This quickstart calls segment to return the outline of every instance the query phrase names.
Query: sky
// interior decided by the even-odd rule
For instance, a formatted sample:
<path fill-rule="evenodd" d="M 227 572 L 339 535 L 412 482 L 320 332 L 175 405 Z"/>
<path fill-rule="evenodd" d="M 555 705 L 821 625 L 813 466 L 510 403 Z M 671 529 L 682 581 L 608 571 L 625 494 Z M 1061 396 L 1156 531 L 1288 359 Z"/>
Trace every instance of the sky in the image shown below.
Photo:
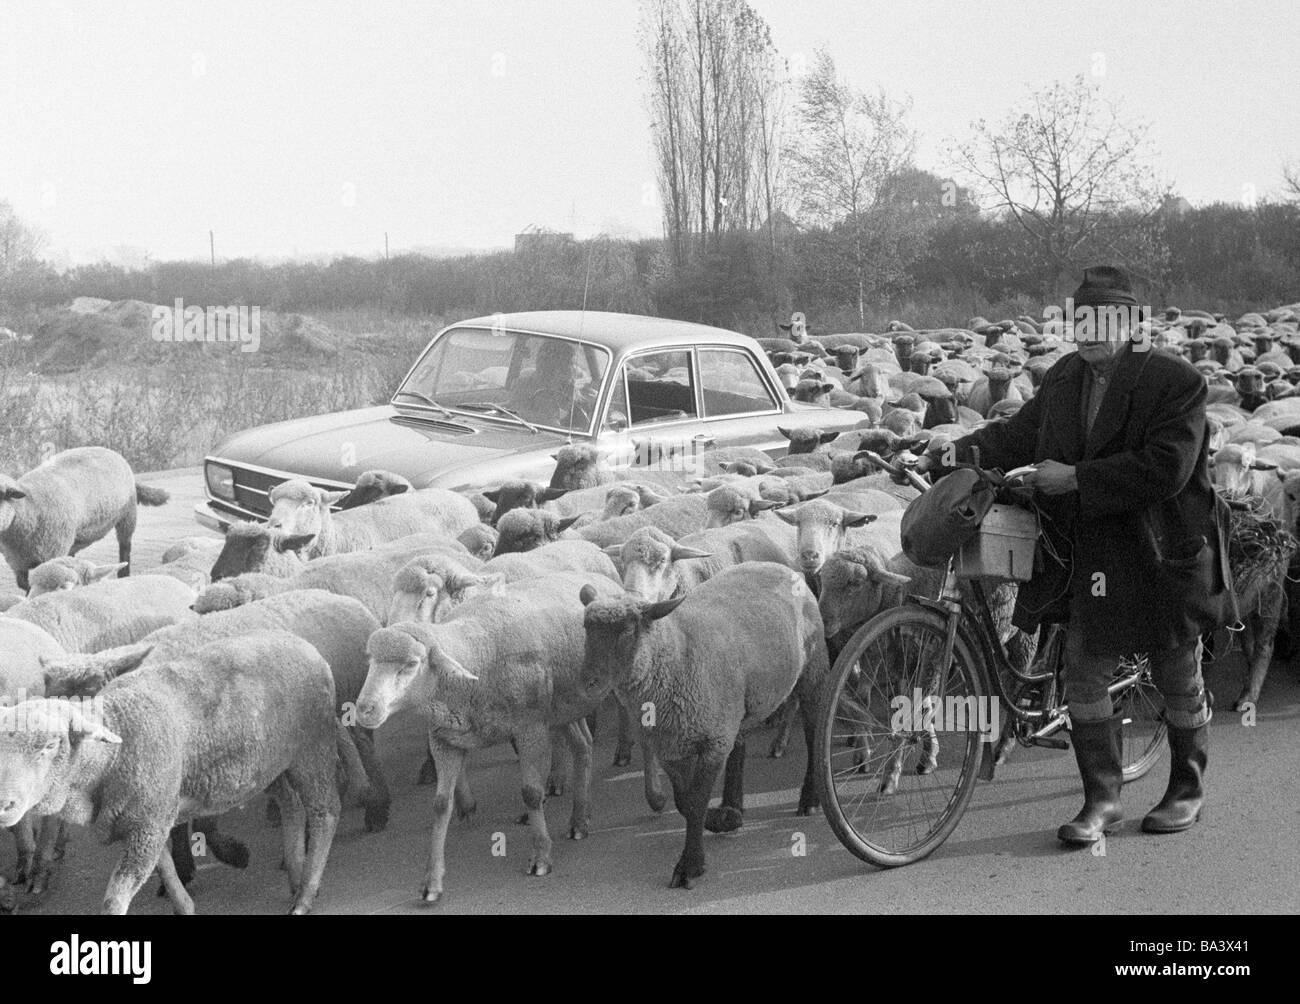
<path fill-rule="evenodd" d="M 312 0 L 169 2 L 0 0 L 0 198 L 47 235 L 49 253 L 75 262 L 95 259 L 118 245 L 144 249 L 154 259 L 208 257 L 210 229 L 220 257 L 382 253 L 386 232 L 392 247 L 510 247 L 515 233 L 532 224 L 577 233 L 660 233 L 634 0 Z M 1277 193 L 1284 159 L 1300 160 L 1300 5 L 1291 0 L 1074 3 L 750 0 L 796 69 L 824 45 L 849 84 L 911 99 L 919 165 L 945 175 L 944 141 L 965 136 L 974 119 L 999 120 L 1030 90 L 1083 72 L 1131 117 L 1149 122 L 1160 174 L 1195 205 Z"/>

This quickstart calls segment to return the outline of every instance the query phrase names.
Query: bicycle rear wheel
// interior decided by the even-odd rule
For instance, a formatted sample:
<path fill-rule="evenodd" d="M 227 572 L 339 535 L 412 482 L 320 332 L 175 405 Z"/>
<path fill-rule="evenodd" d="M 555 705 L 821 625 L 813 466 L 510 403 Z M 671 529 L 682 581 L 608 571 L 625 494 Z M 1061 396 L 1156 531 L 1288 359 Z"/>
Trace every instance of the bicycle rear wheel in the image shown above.
<path fill-rule="evenodd" d="M 956 827 L 972 796 L 985 740 L 996 741 L 996 698 L 984 693 L 973 655 L 958 637 L 948 666 L 941 665 L 946 632 L 942 615 L 912 604 L 878 614 L 855 634 L 842 651 L 820 694 L 815 748 L 820 761 L 816 777 L 824 813 L 838 839 L 856 856 L 879 867 L 895 867 L 920 861 L 940 846 Z M 991 726 L 990 736 L 980 731 L 980 725 Z"/>
<path fill-rule="evenodd" d="M 1117 672 L 1117 678 L 1127 677 L 1140 668 L 1141 674 L 1134 684 L 1114 694 L 1114 706 L 1124 721 L 1121 756 L 1124 783 L 1129 783 L 1145 775 L 1163 754 L 1167 729 L 1164 717 L 1164 700 L 1153 682 L 1147 657 L 1140 657 L 1139 661 L 1123 660 Z"/>

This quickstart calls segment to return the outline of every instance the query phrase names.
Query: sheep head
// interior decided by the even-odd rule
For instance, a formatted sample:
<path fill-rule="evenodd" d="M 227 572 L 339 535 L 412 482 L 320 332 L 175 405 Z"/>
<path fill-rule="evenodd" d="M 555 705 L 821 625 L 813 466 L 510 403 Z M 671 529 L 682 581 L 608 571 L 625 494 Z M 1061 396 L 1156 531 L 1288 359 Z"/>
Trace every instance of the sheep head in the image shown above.
<path fill-rule="evenodd" d="M 551 489 L 574 490 L 596 486 L 608 482 L 612 477 L 604 467 L 602 455 L 594 446 L 587 444 L 578 444 L 562 447 L 553 457 L 557 463 L 549 485 Z"/>
<path fill-rule="evenodd" d="M 329 522 L 330 507 L 348 496 L 348 491 L 328 492 L 312 485 L 304 479 L 291 479 L 273 487 L 269 496 L 272 508 L 267 524 L 268 528 L 282 536 L 318 536 Z"/>
<path fill-rule="evenodd" d="M 481 523 L 462 532 L 457 539 L 469 552 L 474 557 L 482 561 L 490 560 L 500 536 L 496 529 Z"/>
<path fill-rule="evenodd" d="M 563 518 L 545 510 L 529 509 L 515 509 L 504 515 L 497 526 L 498 540 L 492 556 L 510 553 L 527 552 L 559 539 L 561 534 L 577 521 L 578 516 Z"/>
<path fill-rule="evenodd" d="M 1300 535 L 1300 471 L 1295 470 L 1286 472 L 1279 471 L 1277 476 L 1281 479 L 1283 492 L 1281 516 L 1284 528 L 1293 535 Z"/>
<path fill-rule="evenodd" d="M 878 555 L 869 549 L 850 549 L 831 554 L 820 571 L 821 588 L 819 602 L 825 633 L 828 638 L 854 628 L 895 603 L 900 590 L 908 585 L 909 579 L 888 569 L 881 563 Z"/>
<path fill-rule="evenodd" d="M 285 590 L 290 585 L 288 580 L 259 573 L 245 573 L 213 583 L 200 592 L 191 608 L 199 615 L 237 608 Z"/>
<path fill-rule="evenodd" d="M 66 556 L 52 559 L 38 566 L 29 573 L 29 584 L 28 599 L 47 593 L 72 589 L 99 581 L 116 573 L 127 566 L 126 562 L 106 565 L 98 565 L 85 559 L 73 556 Z"/>
<path fill-rule="evenodd" d="M 707 513 L 706 528 L 714 528 L 728 525 L 757 517 L 761 512 L 779 507 L 779 503 L 761 498 L 756 498 L 734 485 L 722 485 L 711 490 L 706 499 Z"/>
<path fill-rule="evenodd" d="M 363 473 L 358 479 L 354 487 L 339 504 L 340 511 L 356 508 L 389 496 L 404 493 L 413 489 L 411 482 L 400 475 L 385 470 L 371 470 Z"/>
<path fill-rule="evenodd" d="M 460 680 L 473 681 L 479 679 L 438 645 L 435 626 L 420 624 L 404 624 L 379 629 L 369 637 L 366 649 L 369 662 L 367 677 L 357 699 L 357 722 L 364 728 L 378 728 L 394 713 L 433 697 L 439 684 Z"/>
<path fill-rule="evenodd" d="M 69 775 L 87 744 L 121 744 L 121 738 L 108 729 L 79 702 L 42 698 L 24 702 L 12 707 L 0 707 L 0 827 L 14 826 L 30 810 L 39 806 L 43 815 L 60 812 L 68 796 Z"/>
<path fill-rule="evenodd" d="M 393 582 L 393 593 L 385 623 L 391 625 L 406 623 L 435 623 L 446 618 L 452 609 L 477 593 L 499 589 L 505 583 L 500 575 L 475 575 L 454 561 L 437 555 L 427 555 L 412 560 L 397 573 Z"/>
<path fill-rule="evenodd" d="M 496 505 L 489 522 L 495 527 L 507 512 L 521 508 L 534 509 L 544 502 L 553 500 L 567 493 L 567 488 L 551 488 L 520 480 L 505 482 L 498 488 L 481 492 L 483 496 Z"/>
<path fill-rule="evenodd" d="M 648 601 L 655 601 L 670 598 L 679 590 L 681 583 L 673 566 L 676 561 L 710 557 L 712 553 L 681 544 L 656 527 L 642 527 L 637 530 L 620 546 L 608 547 L 606 551 L 623 569 L 623 585 L 629 594 Z"/>
<path fill-rule="evenodd" d="M 627 515 L 640 510 L 642 506 L 642 496 L 636 485 L 624 484 L 619 484 L 610 487 L 606 494 L 604 506 L 599 519 L 604 520 Z"/>
<path fill-rule="evenodd" d="M 225 540 L 210 573 L 210 577 L 213 582 L 247 573 L 261 572 L 265 568 L 268 554 L 274 546 L 277 550 L 293 550 L 310 542 L 314 535 L 294 535 L 277 538 L 269 527 L 254 522 L 242 521 L 231 525 L 227 531 Z"/>
<path fill-rule="evenodd" d="M 15 479 L 0 473 L 0 533 L 8 529 L 16 515 L 13 503 L 26 497 L 26 493 Z"/>
<path fill-rule="evenodd" d="M 797 549 L 800 568 L 807 574 L 817 574 L 829 556 L 843 547 L 847 529 L 863 526 L 877 519 L 877 515 L 851 511 L 825 499 L 818 499 L 787 510 L 778 511 L 776 516 L 798 528 Z"/>
<path fill-rule="evenodd" d="M 832 442 L 840 434 L 835 431 L 824 431 L 818 428 L 797 428 L 789 429 L 778 426 L 778 431 L 791 442 L 787 456 L 813 453 L 819 446 Z"/>
<path fill-rule="evenodd" d="M 584 625 L 586 640 L 580 683 L 587 696 L 595 696 L 615 684 L 629 672 L 641 632 L 655 621 L 671 613 L 685 599 L 684 595 L 650 602 L 628 595 L 601 598 L 596 587 L 588 583 L 580 589 L 579 598 L 584 607 Z"/>
<path fill-rule="evenodd" d="M 80 653 L 41 658 L 46 698 L 87 698 L 95 696 L 110 682 L 119 676 L 137 669 L 155 648 L 155 642 L 145 642 L 91 654 Z"/>

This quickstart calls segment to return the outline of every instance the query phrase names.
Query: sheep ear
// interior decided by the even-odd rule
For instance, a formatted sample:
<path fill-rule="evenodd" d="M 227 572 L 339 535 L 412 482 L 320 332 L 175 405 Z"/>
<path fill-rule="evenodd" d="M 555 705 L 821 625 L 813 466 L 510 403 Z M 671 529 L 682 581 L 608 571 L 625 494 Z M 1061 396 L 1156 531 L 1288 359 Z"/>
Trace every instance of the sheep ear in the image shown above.
<path fill-rule="evenodd" d="M 754 464 L 756 470 L 759 475 L 765 475 L 777 470 L 776 466 L 764 463 Z"/>
<path fill-rule="evenodd" d="M 556 532 L 561 533 L 572 527 L 580 518 L 581 514 L 559 520 L 556 524 Z"/>
<path fill-rule="evenodd" d="M 563 496 L 568 493 L 569 489 L 547 487 L 540 490 L 538 494 L 542 501 L 553 501 Z"/>
<path fill-rule="evenodd" d="M 698 558 L 707 558 L 713 556 L 713 552 L 702 550 L 685 545 L 680 544 L 676 544 L 672 547 L 669 558 L 673 561 Z"/>
<path fill-rule="evenodd" d="M 1269 470 L 1278 471 L 1279 469 L 1276 463 L 1265 460 L 1257 460 L 1250 464 L 1250 468 L 1254 470 Z"/>
<path fill-rule="evenodd" d="M 602 549 L 605 554 L 611 558 L 616 560 L 621 557 L 622 545 L 610 545 L 603 548 Z"/>
<path fill-rule="evenodd" d="M 411 485 L 403 483 L 399 484 L 396 484 L 389 493 L 391 495 L 397 495 L 405 493 L 413 488 Z"/>
<path fill-rule="evenodd" d="M 94 567 L 88 574 L 88 581 L 95 582 L 104 579 L 127 567 L 127 562 Z"/>
<path fill-rule="evenodd" d="M 72 703 L 56 712 L 61 716 L 67 716 L 67 735 L 71 746 L 86 741 L 98 741 L 116 745 L 122 744 L 122 738 L 109 729 L 101 722 L 84 713 L 76 703 Z"/>
<path fill-rule="evenodd" d="M 597 599 L 597 591 L 592 585 L 587 584 L 580 588 L 579 598 L 584 607 L 589 605 Z M 608 548 L 605 550 L 608 552 Z"/>
<path fill-rule="evenodd" d="M 800 500 L 803 501 L 808 501 L 819 498 L 825 495 L 829 492 L 829 488 L 824 490 L 810 491 L 802 494 Z"/>
<path fill-rule="evenodd" d="M 477 681 L 478 677 L 467 669 L 458 661 L 452 657 L 439 651 L 435 657 L 439 668 L 454 678 Z"/>
<path fill-rule="evenodd" d="M 26 493 L 17 488 L 9 488 L 4 491 L 0 498 L 7 500 L 14 500 L 21 499 L 26 497 Z"/>
<path fill-rule="evenodd" d="M 876 514 L 872 514 L 860 513 L 846 510 L 841 517 L 841 522 L 844 527 L 859 527 L 870 523 L 879 518 Z"/>
<path fill-rule="evenodd" d="M 643 608 L 640 615 L 642 623 L 649 623 L 667 616 L 683 602 L 687 595 L 682 595 L 652 603 Z"/>
<path fill-rule="evenodd" d="M 307 546 L 314 540 L 315 534 L 301 534 L 282 537 L 276 543 L 276 549 L 281 552 L 292 551 L 298 551 Z"/>
<path fill-rule="evenodd" d="M 760 512 L 771 509 L 779 509 L 782 503 L 766 499 L 752 499 L 749 504 L 749 512 L 751 516 L 755 516 Z"/>
<path fill-rule="evenodd" d="M 1286 472 L 1285 472 L 1279 468 L 1275 468 L 1274 472 L 1279 480 L 1284 482 L 1286 478 Z"/>
<path fill-rule="evenodd" d="M 777 425 L 777 431 L 782 434 L 785 438 L 789 439 L 793 439 L 792 432 L 788 429 Z"/>
<path fill-rule="evenodd" d="M 867 573 L 869 578 L 882 585 L 890 585 L 905 586 L 909 584 L 911 580 L 906 576 L 891 571 L 886 569 L 873 567 Z"/>
<path fill-rule="evenodd" d="M 480 491 L 483 497 L 494 503 L 499 502 L 500 488 L 489 490 Z"/>
<path fill-rule="evenodd" d="M 321 498 L 325 505 L 332 506 L 343 500 L 346 496 L 350 494 L 350 491 L 338 491 L 336 492 L 321 492 Z"/>
<path fill-rule="evenodd" d="M 833 430 L 831 431 L 825 431 L 820 434 L 819 441 L 823 444 L 829 443 L 835 440 L 839 436 L 839 432 Z"/>
<path fill-rule="evenodd" d="M 775 515 L 782 520 L 792 525 L 797 525 L 798 521 L 797 509 L 777 509 Z"/>

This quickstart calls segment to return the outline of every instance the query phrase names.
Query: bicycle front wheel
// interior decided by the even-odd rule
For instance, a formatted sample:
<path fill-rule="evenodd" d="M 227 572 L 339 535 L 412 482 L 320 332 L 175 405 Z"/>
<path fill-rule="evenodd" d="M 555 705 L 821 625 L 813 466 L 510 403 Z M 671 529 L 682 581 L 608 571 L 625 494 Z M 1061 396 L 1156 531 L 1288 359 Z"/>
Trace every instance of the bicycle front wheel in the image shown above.
<path fill-rule="evenodd" d="M 944 665 L 946 621 L 939 613 L 912 604 L 880 613 L 860 629 L 842 651 L 820 694 L 815 748 L 820 762 L 816 775 L 821 803 L 831 828 L 844 846 L 859 858 L 879 867 L 896 867 L 920 861 L 938 848 L 956 827 L 972 796 L 985 741 L 996 741 L 999 705 L 981 688 L 974 655 L 958 637 L 950 660 Z"/>
<path fill-rule="evenodd" d="M 1130 678 L 1134 673 L 1139 673 L 1135 681 L 1114 694 L 1114 705 L 1123 720 L 1122 744 L 1122 766 L 1124 783 L 1129 783 L 1145 775 L 1163 754 L 1167 730 L 1164 714 L 1164 699 L 1154 684 L 1148 659 L 1140 656 L 1138 660 L 1124 660 L 1116 672 L 1117 680 Z"/>

